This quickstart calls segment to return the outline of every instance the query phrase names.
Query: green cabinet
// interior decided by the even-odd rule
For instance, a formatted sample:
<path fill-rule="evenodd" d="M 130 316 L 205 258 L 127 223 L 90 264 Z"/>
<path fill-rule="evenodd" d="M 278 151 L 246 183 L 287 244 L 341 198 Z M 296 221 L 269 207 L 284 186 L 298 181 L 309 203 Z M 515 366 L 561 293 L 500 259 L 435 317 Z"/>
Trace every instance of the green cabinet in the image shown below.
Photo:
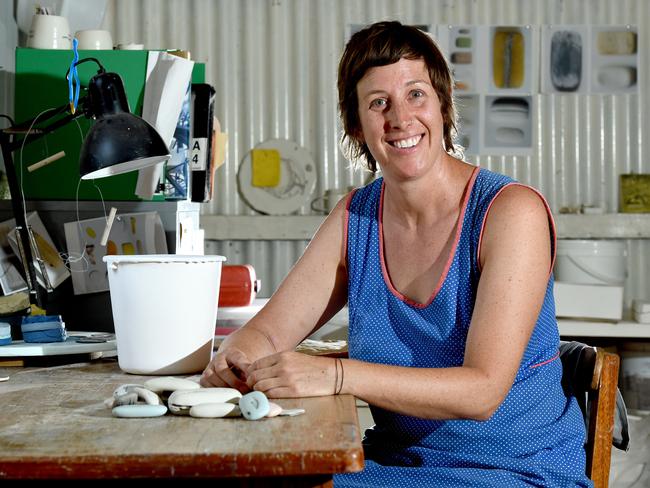
<path fill-rule="evenodd" d="M 83 116 L 42 138 L 15 151 L 14 158 L 17 173 L 26 199 L 39 200 L 76 200 L 78 191 L 78 199 L 83 200 L 141 200 L 134 194 L 137 178 L 137 171 L 92 181 L 80 181 L 78 161 L 81 143 L 92 122 Z M 48 109 L 68 105 L 69 98 L 66 74 L 72 59 L 72 51 L 16 48 L 15 118 L 17 122 L 28 120 Z M 78 52 L 80 59 L 91 57 L 97 58 L 107 71 L 116 72 L 122 77 L 131 111 L 141 116 L 144 93 L 148 51 L 110 50 L 82 51 Z M 90 78 L 97 73 L 98 65 L 91 61 L 77 66 L 82 87 L 86 87 Z M 31 173 L 26 170 L 28 166 L 62 150 L 66 153 L 65 157 Z M 205 75 L 205 65 L 196 62 L 194 69 L 192 82 L 203 82 Z M 162 195 L 155 195 L 153 200 L 163 200 Z"/>

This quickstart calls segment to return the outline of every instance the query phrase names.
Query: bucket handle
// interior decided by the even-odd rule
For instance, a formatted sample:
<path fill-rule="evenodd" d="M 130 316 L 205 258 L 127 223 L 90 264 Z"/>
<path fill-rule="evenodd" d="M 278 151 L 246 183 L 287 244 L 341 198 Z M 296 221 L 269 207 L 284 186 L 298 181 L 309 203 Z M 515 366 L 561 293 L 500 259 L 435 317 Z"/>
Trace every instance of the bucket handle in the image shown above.
<path fill-rule="evenodd" d="M 566 258 L 583 272 L 592 276 L 599 280 L 604 282 L 608 284 L 616 285 L 620 285 L 621 282 L 609 276 L 600 273 L 592 269 L 587 268 L 583 265 L 571 255 L 565 255 Z M 624 274 L 627 278 L 627 269 Z"/>

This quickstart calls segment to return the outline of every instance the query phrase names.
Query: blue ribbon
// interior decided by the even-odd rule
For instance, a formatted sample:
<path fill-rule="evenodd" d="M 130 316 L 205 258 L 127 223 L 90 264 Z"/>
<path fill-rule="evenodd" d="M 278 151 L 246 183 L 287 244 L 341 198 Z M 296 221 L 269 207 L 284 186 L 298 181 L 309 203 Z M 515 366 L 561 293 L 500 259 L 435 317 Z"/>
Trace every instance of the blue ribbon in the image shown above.
<path fill-rule="evenodd" d="M 73 115 L 76 111 L 79 99 L 80 87 L 80 83 L 77 68 L 77 63 L 79 59 L 78 48 L 78 40 L 73 37 L 73 59 L 71 63 L 68 77 L 70 110 Z M 76 85 L 75 87 L 73 84 L 73 78 Z"/>

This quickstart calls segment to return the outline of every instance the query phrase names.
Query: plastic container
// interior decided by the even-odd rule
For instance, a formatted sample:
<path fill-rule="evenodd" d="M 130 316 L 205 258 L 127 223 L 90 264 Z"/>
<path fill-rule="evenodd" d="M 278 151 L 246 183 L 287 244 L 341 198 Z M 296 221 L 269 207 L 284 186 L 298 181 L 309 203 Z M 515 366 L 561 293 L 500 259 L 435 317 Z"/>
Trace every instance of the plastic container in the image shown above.
<path fill-rule="evenodd" d="M 211 359 L 217 313 L 219 290 L 223 256 L 141 255 L 112 255 L 102 258 L 107 264 L 108 278 L 115 330 L 119 367 L 126 372 L 135 374 L 158 375 L 190 374 L 202 371 Z"/>
<path fill-rule="evenodd" d="M 554 272 L 556 280 L 569 283 L 582 284 L 617 285 L 623 285 L 627 275 L 627 246 L 625 241 L 619 240 L 585 240 L 559 239 L 557 243 L 557 255 Z"/>
<path fill-rule="evenodd" d="M 650 344 L 646 343 L 625 343 L 620 353 L 621 359 L 622 392 L 628 409 L 645 410 L 650 410 Z"/>
<path fill-rule="evenodd" d="M 256 278 L 256 274 L 253 265 L 224 265 L 222 268 L 221 282 L 219 292 L 219 307 L 234 307 L 247 306 L 252 304 L 261 286 L 261 282 Z"/>

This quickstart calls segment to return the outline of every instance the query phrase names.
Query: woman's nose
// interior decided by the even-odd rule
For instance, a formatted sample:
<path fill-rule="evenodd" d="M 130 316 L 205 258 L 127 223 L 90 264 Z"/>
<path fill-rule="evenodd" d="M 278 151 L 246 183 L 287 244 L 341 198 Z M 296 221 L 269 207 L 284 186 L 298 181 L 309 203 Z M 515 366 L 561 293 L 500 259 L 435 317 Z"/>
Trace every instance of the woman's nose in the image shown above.
<path fill-rule="evenodd" d="M 392 103 L 387 113 L 387 120 L 391 128 L 396 129 L 402 129 L 407 127 L 411 125 L 412 121 L 412 115 L 406 105 L 402 103 Z"/>

